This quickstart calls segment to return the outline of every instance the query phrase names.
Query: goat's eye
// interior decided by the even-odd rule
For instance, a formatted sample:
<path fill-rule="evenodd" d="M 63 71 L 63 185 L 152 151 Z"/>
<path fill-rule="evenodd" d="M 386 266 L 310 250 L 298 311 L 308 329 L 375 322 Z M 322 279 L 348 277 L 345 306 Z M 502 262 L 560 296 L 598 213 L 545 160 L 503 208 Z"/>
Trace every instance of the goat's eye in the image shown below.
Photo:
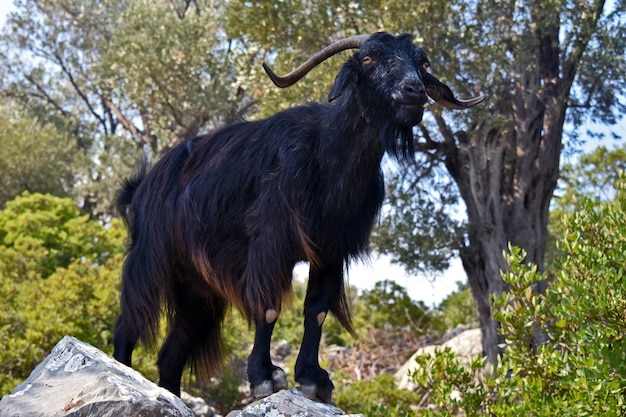
<path fill-rule="evenodd" d="M 373 60 L 372 59 L 370 56 L 366 56 L 362 58 L 362 63 L 363 65 L 367 65 L 371 64 Z"/>

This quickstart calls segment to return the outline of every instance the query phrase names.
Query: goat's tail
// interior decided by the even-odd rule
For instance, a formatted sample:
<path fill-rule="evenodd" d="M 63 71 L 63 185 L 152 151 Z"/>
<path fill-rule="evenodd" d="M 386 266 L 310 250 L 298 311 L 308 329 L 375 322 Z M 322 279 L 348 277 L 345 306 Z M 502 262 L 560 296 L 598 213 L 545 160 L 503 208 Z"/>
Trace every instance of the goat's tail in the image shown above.
<path fill-rule="evenodd" d="M 137 237 L 133 235 L 133 224 L 137 221 L 131 214 L 130 206 L 137 189 L 147 174 L 150 163 L 148 157 L 144 155 L 137 163 L 133 176 L 125 180 L 117 195 L 116 202 L 117 212 L 127 225 L 129 236 L 127 243 L 126 258 L 123 267 L 120 288 L 120 314 L 116 324 L 114 338 L 114 358 L 130 366 L 132 351 L 140 338 L 147 345 L 153 345 L 157 335 L 161 310 L 162 290 L 159 285 L 154 285 L 153 278 L 153 272 L 159 269 L 151 262 L 146 262 L 146 268 L 140 260 L 145 256 L 150 256 L 150 248 L 135 241 Z M 151 258 L 159 258 L 153 254 Z"/>
<path fill-rule="evenodd" d="M 116 207 L 118 215 L 123 219 L 127 226 L 130 224 L 129 207 L 136 190 L 145 177 L 150 166 L 150 159 L 148 155 L 144 154 L 136 163 L 134 174 L 123 182 L 122 187 L 118 192 L 116 200 Z"/>

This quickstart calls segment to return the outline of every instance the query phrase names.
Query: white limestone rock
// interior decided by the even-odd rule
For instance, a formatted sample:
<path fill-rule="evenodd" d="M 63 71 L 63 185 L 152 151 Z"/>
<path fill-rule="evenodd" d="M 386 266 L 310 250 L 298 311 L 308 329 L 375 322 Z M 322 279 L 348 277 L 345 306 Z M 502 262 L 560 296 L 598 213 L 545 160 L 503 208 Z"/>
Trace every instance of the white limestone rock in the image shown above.
<path fill-rule="evenodd" d="M 19 417 L 34 416 L 47 417 L 112 416 L 175 417 L 193 417 L 192 413 L 177 396 L 149 381 L 136 371 L 120 363 L 97 349 L 70 336 L 66 336 L 57 344 L 48 357 L 35 368 L 27 380 L 15 388 L 12 393 L 3 397 L 0 401 L 0 417 Z"/>
<path fill-rule="evenodd" d="M 249 405 L 242 410 L 230 412 L 226 417 L 328 417 L 341 416 L 348 417 L 365 417 L 361 414 L 346 414 L 344 411 L 333 405 L 311 400 L 305 397 L 298 388 L 293 388 L 286 390 L 282 390 L 263 399 Z"/>

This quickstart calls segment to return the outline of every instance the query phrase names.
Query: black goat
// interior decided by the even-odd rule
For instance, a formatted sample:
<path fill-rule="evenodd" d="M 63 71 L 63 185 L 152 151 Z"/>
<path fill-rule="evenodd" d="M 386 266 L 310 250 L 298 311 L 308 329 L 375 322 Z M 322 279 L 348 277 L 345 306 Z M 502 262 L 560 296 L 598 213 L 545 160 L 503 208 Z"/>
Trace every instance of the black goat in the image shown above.
<path fill-rule="evenodd" d="M 179 395 L 181 375 L 187 361 L 209 372 L 221 364 L 220 330 L 227 306 L 234 303 L 256 326 L 254 346 L 248 360 L 248 377 L 255 396 L 262 397 L 287 386 L 285 372 L 272 364 L 269 351 L 271 335 L 285 296 L 291 292 L 292 267 L 299 261 L 309 261 L 310 271 L 304 309 L 304 335 L 294 374 L 305 396 L 330 401 L 333 387 L 327 372 L 318 365 L 318 353 L 322 323 L 330 310 L 344 327 L 351 330 L 349 306 L 344 289 L 344 270 L 351 259 L 366 254 L 370 232 L 383 201 L 384 189 L 380 164 L 385 150 L 397 157 L 413 157 L 412 127 L 421 122 L 428 95 L 446 107 L 464 109 L 483 101 L 483 96 L 467 101 L 456 100 L 449 88 L 426 71 L 429 62 L 424 51 L 413 44 L 411 36 L 380 33 L 347 38 L 328 46 L 286 77 L 277 77 L 266 67 L 271 78 L 282 88 L 296 82 L 315 66 L 341 50 L 360 48 L 342 67 L 329 94 L 330 104 L 312 103 L 282 111 L 264 120 L 234 124 L 179 144 L 159 160 L 149 173 L 145 166 L 126 184 L 119 197 L 119 208 L 129 225 L 130 239 L 121 282 L 121 313 L 114 332 L 115 358 L 130 366 L 132 352 L 139 339 L 148 344 L 154 342 L 163 305 L 171 326 L 159 354 L 160 385 Z"/>

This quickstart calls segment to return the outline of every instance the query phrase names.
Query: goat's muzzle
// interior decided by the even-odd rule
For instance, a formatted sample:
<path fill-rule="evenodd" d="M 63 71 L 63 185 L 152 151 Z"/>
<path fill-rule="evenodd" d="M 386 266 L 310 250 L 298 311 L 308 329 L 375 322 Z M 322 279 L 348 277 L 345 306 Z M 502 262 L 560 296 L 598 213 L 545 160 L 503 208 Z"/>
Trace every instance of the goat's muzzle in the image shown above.
<path fill-rule="evenodd" d="M 427 100 L 426 99 L 416 102 L 400 102 L 396 103 L 396 120 L 403 125 L 409 127 L 415 126 L 421 122 L 425 108 L 427 108 L 428 104 Z"/>
<path fill-rule="evenodd" d="M 393 103 L 396 113 L 396 120 L 405 126 L 415 126 L 421 122 L 424 110 L 428 104 L 428 99 L 424 85 L 420 79 L 416 77 L 409 77 L 401 82 L 397 91 L 392 95 Z"/>

